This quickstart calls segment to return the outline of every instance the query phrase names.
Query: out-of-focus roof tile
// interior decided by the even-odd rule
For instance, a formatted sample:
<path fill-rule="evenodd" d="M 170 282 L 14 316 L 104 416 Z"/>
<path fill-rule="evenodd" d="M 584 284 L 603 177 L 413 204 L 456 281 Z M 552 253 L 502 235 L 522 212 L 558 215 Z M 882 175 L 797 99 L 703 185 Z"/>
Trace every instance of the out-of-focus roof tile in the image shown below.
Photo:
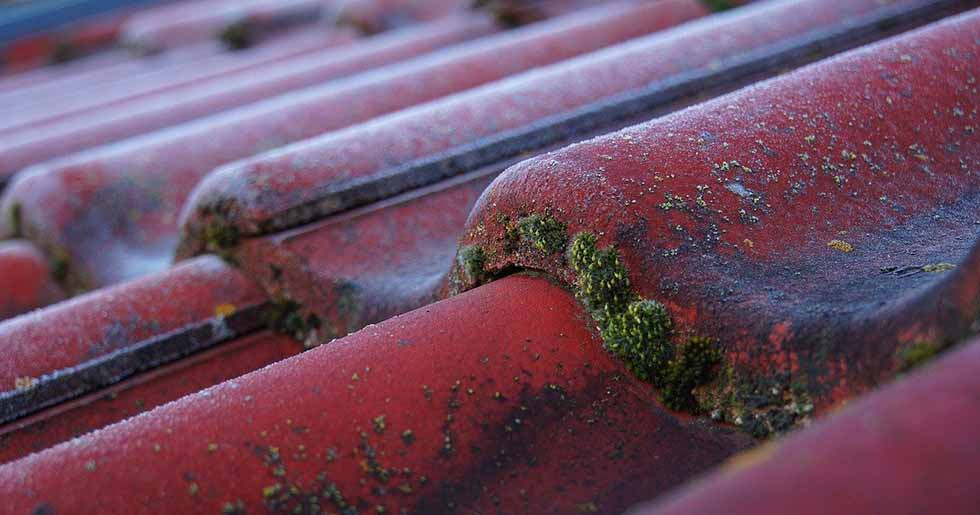
<path fill-rule="evenodd" d="M 173 400 L 258 369 L 296 354 L 302 350 L 302 346 L 289 336 L 264 331 L 245 336 L 120 382 L 102 390 L 59 405 L 34 415 L 0 426 L 0 463 L 6 463 L 150 410 Z"/>
<path fill-rule="evenodd" d="M 689 515 L 709 513 L 744 514 L 860 514 L 864 513 L 901 514 L 936 513 L 959 515 L 975 514 L 980 500 L 975 480 L 980 454 L 975 437 L 980 426 L 980 381 L 976 372 L 980 366 L 980 343 L 975 340 L 925 369 L 852 404 L 812 428 L 737 457 L 719 471 L 657 505 L 638 508 L 630 513 L 654 515 Z"/>
<path fill-rule="evenodd" d="M 63 299 L 65 295 L 61 287 L 55 282 L 46 256 L 29 242 L 21 240 L 0 241 L 0 321 L 55 302 Z"/>
<path fill-rule="evenodd" d="M 54 155 L 84 151 L 22 171 L 2 201 L 2 236 L 30 239 L 0 243 L 0 300 L 21 311 L 72 293 L 146 275 L 0 323 L 0 472 L 1 511 L 302 512 L 620 512 L 646 500 L 642 513 L 970 512 L 978 504 L 970 485 L 980 461 L 972 443 L 974 342 L 916 373 L 909 371 L 976 335 L 980 310 L 976 122 L 979 9 L 791 72 L 807 63 L 980 5 L 974 0 L 771 0 L 626 42 L 732 2 L 622 0 L 584 11 L 585 0 L 479 1 L 504 24 L 575 13 L 473 42 L 457 43 L 500 30 L 484 13 L 462 13 L 464 0 L 209 1 L 159 10 L 159 40 L 176 47 L 154 57 L 81 61 L 73 71 L 0 79 L 0 139 L 42 131 Z M 215 41 L 180 47 L 182 38 L 207 38 L 230 21 L 247 44 L 321 9 L 323 17 L 373 32 L 436 17 L 443 20 L 325 50 L 353 34 L 310 24 L 245 51 L 225 53 Z M 357 71 L 375 66 L 352 58 L 380 43 L 383 67 L 325 84 L 269 80 L 290 64 L 345 57 Z M 945 418 L 959 422 L 937 439 L 922 429 Z M 107 145 L 83 139 L 113 130 L 126 140 Z M 46 93 L 52 100 L 42 108 L 14 103 Z M 218 252 L 169 265 L 182 226 L 179 257 Z M 896 377 L 900 382 L 857 402 L 851 400 Z M 783 75 L 714 100 L 710 98 L 777 74 Z"/>
<path fill-rule="evenodd" d="M 367 34 L 371 34 L 396 29 L 420 21 L 429 21 L 440 18 L 452 12 L 463 10 L 473 3 L 468 0 L 336 0 L 329 3 L 325 8 L 329 17 L 333 18 L 338 25 L 355 27 Z M 560 12 L 567 12 L 567 8 L 563 5 Z M 566 5 L 570 0 L 561 0 Z"/>
<path fill-rule="evenodd" d="M 61 79 L 0 94 L 4 116 L 0 124 L 0 134 L 12 137 L 58 129 L 64 125 L 79 124 L 83 127 L 98 125 L 100 117 L 117 109 L 130 110 L 149 105 L 167 105 L 175 99 L 191 100 L 193 91 L 224 82 L 234 83 L 253 77 L 260 70 L 287 72 L 297 70 L 283 63 L 308 63 L 312 60 L 300 58 L 349 43 L 354 38 L 350 30 L 319 28 L 292 33 L 250 50 L 230 53 L 213 44 L 202 44 L 154 56 L 135 58 L 107 67 L 98 67 L 87 73 L 75 73 Z"/>
<path fill-rule="evenodd" d="M 458 18 L 427 27 L 421 35 L 413 29 L 411 45 L 403 35 L 402 40 L 381 36 L 363 44 L 343 47 L 333 52 L 311 53 L 252 68 L 212 77 L 203 83 L 182 84 L 147 96 L 126 97 L 118 104 L 58 120 L 49 125 L 29 126 L 8 134 L 0 144 L 0 154 L 4 161 L 2 174 L 8 175 L 32 164 L 168 127 L 307 86 L 311 86 L 443 46 L 487 34 L 493 30 L 490 21 L 476 16 Z"/>
<path fill-rule="evenodd" d="M 685 75 L 719 66 L 722 61 L 785 45 L 795 39 L 811 38 L 832 27 L 883 10 L 877 0 L 833 2 L 796 1 L 764 3 L 724 15 L 717 15 L 494 83 L 444 99 L 339 131 L 312 138 L 221 168 L 202 181 L 184 209 L 182 255 L 206 248 L 204 234 L 221 230 L 249 236 L 304 222 L 352 207 L 340 197 L 369 197 L 369 193 L 349 190 L 375 188 L 386 194 L 432 182 L 458 171 L 444 170 L 442 175 L 411 177 L 396 168 L 417 159 L 480 141 L 546 120 L 648 85 L 683 80 Z M 930 3 L 913 0 L 896 4 L 907 7 Z"/>
<path fill-rule="evenodd" d="M 250 46 L 271 32 L 281 31 L 299 25 L 311 23 L 319 19 L 325 0 L 196 0 L 180 2 L 145 10 L 130 17 L 121 29 L 120 39 L 123 44 L 147 52 L 154 52 L 219 38 L 233 48 Z"/>
<path fill-rule="evenodd" d="M 20 72 L 36 69 L 49 65 L 62 63 L 105 50 L 114 46 L 121 28 L 130 13 L 111 12 L 105 14 L 77 21 L 66 26 L 27 36 L 0 45 L 0 69 L 3 73 Z"/>
<path fill-rule="evenodd" d="M 176 266 L 162 273 L 81 296 L 7 321 L 0 325 L 0 348 L 4 357 L 0 362 L 0 417 L 5 421 L 149 368 L 214 344 L 261 325 L 263 320 L 256 310 L 266 303 L 265 294 L 243 276 L 217 258 L 206 256 Z M 82 367 L 94 360 L 103 360 L 102 365 Z"/>
<path fill-rule="evenodd" d="M 293 141 L 343 127 L 500 78 L 519 71 L 577 55 L 699 16 L 705 12 L 694 0 L 670 0 L 666 2 L 618 2 L 494 36 L 433 55 L 282 96 L 216 116 L 91 151 L 23 172 L 3 196 L 6 212 L 19 205 L 21 228 L 9 228 L 10 233 L 23 233 L 48 249 L 62 249 L 69 257 L 69 283 L 86 289 L 116 282 L 143 272 L 122 262 L 135 254 L 151 257 L 164 266 L 171 258 L 177 235 L 176 217 L 188 192 L 217 165 Z M 369 54 L 382 62 L 492 31 L 489 19 L 467 15 L 373 38 L 356 45 L 322 65 L 324 69 L 367 67 Z M 263 91 L 261 84 L 247 83 L 236 90 Z M 234 96 L 236 89 L 225 86 L 223 96 Z M 160 110 L 162 119 L 172 118 L 172 111 Z M 79 134 L 65 130 L 64 137 L 79 138 Z M 129 122 L 118 124 L 120 129 L 130 126 Z M 203 103 L 211 98 L 199 95 Z M 186 103 L 181 108 L 196 109 Z"/>

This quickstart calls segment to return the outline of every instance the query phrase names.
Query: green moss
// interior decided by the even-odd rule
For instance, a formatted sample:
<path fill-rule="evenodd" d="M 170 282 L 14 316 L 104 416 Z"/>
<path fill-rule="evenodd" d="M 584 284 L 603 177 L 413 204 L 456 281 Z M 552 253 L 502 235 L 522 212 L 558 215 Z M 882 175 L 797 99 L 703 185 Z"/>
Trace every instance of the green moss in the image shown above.
<path fill-rule="evenodd" d="M 467 284 L 476 285 L 484 283 L 487 279 L 489 275 L 485 272 L 486 260 L 486 255 L 482 247 L 476 246 L 465 246 L 460 249 L 457 258 L 459 268 L 464 276 L 463 279 Z"/>
<path fill-rule="evenodd" d="M 292 300 L 279 299 L 272 302 L 266 310 L 265 315 L 267 324 L 272 330 L 289 336 L 297 340 L 308 344 L 307 340 L 314 338 L 322 324 L 318 316 L 312 313 L 304 317 L 300 305 Z"/>
<path fill-rule="evenodd" d="M 915 369 L 936 356 L 939 352 L 939 348 L 928 342 L 917 342 L 912 345 L 904 349 L 900 353 L 900 371 L 905 372 Z"/>
<path fill-rule="evenodd" d="M 923 272 L 930 273 L 943 273 L 955 269 L 955 265 L 948 263 L 936 263 L 922 266 L 921 269 Z"/>
<path fill-rule="evenodd" d="M 601 328 L 605 348 L 625 361 L 636 375 L 644 380 L 652 382 L 658 386 L 662 386 L 666 377 L 664 373 L 674 354 L 674 348 L 670 341 L 673 327 L 671 319 L 666 309 L 660 303 L 649 300 L 636 300 L 629 304 L 624 312 L 616 313 L 609 317 Z"/>
<path fill-rule="evenodd" d="M 10 207 L 9 219 L 11 235 L 13 238 L 22 237 L 22 224 L 23 220 L 22 215 L 22 207 L 19 203 L 15 203 Z"/>
<path fill-rule="evenodd" d="M 534 214 L 523 218 L 518 221 L 517 228 L 522 240 L 528 242 L 535 248 L 550 254 L 562 251 L 565 247 L 567 242 L 566 225 L 552 217 Z"/>
<path fill-rule="evenodd" d="M 515 234 L 523 241 L 544 252 L 553 253 L 566 248 L 565 258 L 576 276 L 575 293 L 597 324 L 605 349 L 623 361 L 640 378 L 662 389 L 665 404 L 672 409 L 697 411 L 698 405 L 692 390 L 711 380 L 715 369 L 722 361 L 722 354 L 710 339 L 693 337 L 680 350 L 673 344 L 674 332 L 673 322 L 667 308 L 657 301 L 642 298 L 633 291 L 628 271 L 615 247 L 599 248 L 595 234 L 584 232 L 577 235 L 569 242 L 566 225 L 547 215 L 530 214 L 513 224 L 509 217 L 498 216 L 497 220 L 505 229 L 506 237 Z M 480 246 L 462 247 L 457 257 L 459 273 L 468 284 L 479 284 L 488 280 L 486 255 Z"/>
<path fill-rule="evenodd" d="M 49 258 L 49 265 L 52 278 L 58 283 L 63 284 L 67 281 L 69 274 L 69 259 L 67 255 L 64 251 L 57 250 L 51 252 Z"/>
<path fill-rule="evenodd" d="M 703 4 L 709 9 L 715 12 L 724 11 L 736 7 L 733 3 L 727 0 L 702 0 Z"/>
<path fill-rule="evenodd" d="M 73 42 L 66 40 L 62 40 L 57 42 L 52 52 L 51 57 L 52 63 L 57 64 L 68 62 L 78 58 L 81 54 L 80 50 Z"/>
<path fill-rule="evenodd" d="M 630 291 L 631 286 L 627 271 L 620 261 L 618 253 L 615 248 L 597 249 L 597 238 L 589 233 L 581 233 L 575 237 L 570 246 L 568 256 L 569 263 L 577 277 L 577 294 L 602 328 L 606 322 L 621 313 L 625 313 L 629 305 L 638 297 Z"/>
<path fill-rule="evenodd" d="M 669 364 L 663 388 L 663 403 L 671 409 L 694 412 L 699 410 L 699 405 L 693 394 L 695 388 L 710 381 L 717 366 L 721 364 L 723 356 L 712 339 L 701 337 L 691 337 L 685 345 L 680 348 L 678 357 Z"/>
<path fill-rule="evenodd" d="M 204 230 L 204 238 L 208 249 L 218 251 L 231 248 L 237 245 L 240 240 L 240 233 L 234 226 L 220 221 L 215 221 L 205 225 Z"/>
<path fill-rule="evenodd" d="M 256 38 L 254 28 L 248 21 L 243 20 L 228 25 L 219 33 L 218 39 L 226 45 L 229 49 L 238 50 L 248 48 L 254 45 Z"/>
<path fill-rule="evenodd" d="M 806 385 L 787 372 L 778 372 L 770 375 L 757 373 L 747 376 L 728 364 L 723 365 L 710 384 L 702 388 L 695 388 L 692 395 L 697 399 L 699 411 L 710 412 L 713 419 L 735 425 L 756 438 L 764 438 L 785 433 L 796 427 L 807 424 L 814 412 L 814 404 Z"/>
<path fill-rule="evenodd" d="M 509 27 L 517 27 L 537 20 L 541 18 L 542 14 L 535 9 L 525 3 L 515 2 L 511 0 L 474 0 L 471 5 L 475 9 L 485 10 L 493 15 L 502 26 Z"/>

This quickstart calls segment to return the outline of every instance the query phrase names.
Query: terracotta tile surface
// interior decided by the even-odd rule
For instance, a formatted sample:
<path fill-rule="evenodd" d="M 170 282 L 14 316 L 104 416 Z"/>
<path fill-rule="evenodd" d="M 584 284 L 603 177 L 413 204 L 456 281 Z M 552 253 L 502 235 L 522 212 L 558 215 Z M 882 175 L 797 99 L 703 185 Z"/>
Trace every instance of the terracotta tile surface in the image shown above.
<path fill-rule="evenodd" d="M 61 15 L 39 3 L 31 35 L 0 31 L 0 189 L 0 316 L 0 513 L 718 513 L 976 513 L 976 434 L 977 229 L 980 2 L 965 0 L 761 0 L 751 3 L 690 0 L 347 0 L 120 2 L 113 12 L 84 0 Z"/>

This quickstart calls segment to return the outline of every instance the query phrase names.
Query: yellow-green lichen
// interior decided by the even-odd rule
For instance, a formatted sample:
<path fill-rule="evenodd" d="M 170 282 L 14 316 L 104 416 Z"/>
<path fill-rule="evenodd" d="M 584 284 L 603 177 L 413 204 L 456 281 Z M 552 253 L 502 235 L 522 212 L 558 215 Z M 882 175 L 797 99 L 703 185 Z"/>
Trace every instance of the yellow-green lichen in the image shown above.
<path fill-rule="evenodd" d="M 928 273 L 943 273 L 954 269 L 955 265 L 948 263 L 943 262 L 939 263 L 925 265 L 921 267 L 921 271 Z"/>

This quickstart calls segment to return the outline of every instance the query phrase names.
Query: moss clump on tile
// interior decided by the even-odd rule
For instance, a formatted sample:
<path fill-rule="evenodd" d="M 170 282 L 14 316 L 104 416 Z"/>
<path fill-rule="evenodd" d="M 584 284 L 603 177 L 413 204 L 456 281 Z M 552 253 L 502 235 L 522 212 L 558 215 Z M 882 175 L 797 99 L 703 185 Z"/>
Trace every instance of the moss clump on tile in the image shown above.
<path fill-rule="evenodd" d="M 731 1 L 725 0 L 702 0 L 702 2 L 706 7 L 712 11 L 717 12 L 723 11 L 737 7 Z"/>
<path fill-rule="evenodd" d="M 919 367 L 939 354 L 939 347 L 928 342 L 922 341 L 915 343 L 908 347 L 900 350 L 899 357 L 900 364 L 899 369 L 902 372 L 907 372 Z"/>
<path fill-rule="evenodd" d="M 625 312 L 630 303 L 639 298 L 632 292 L 627 270 L 621 263 L 616 248 L 598 249 L 595 235 L 588 233 L 581 233 L 573 239 L 568 252 L 568 261 L 576 275 L 577 295 L 602 328 L 615 316 Z"/>
<path fill-rule="evenodd" d="M 723 356 L 710 339 L 693 337 L 680 349 L 674 344 L 674 324 L 666 307 L 654 300 L 643 298 L 633 292 L 628 272 L 615 247 L 599 248 L 595 234 L 582 232 L 569 241 L 566 225 L 548 215 L 532 214 L 521 217 L 515 224 L 508 216 L 499 216 L 496 221 L 504 227 L 505 244 L 512 244 L 515 237 L 541 251 L 555 253 L 564 249 L 564 256 L 576 277 L 574 287 L 575 294 L 595 321 L 603 340 L 604 348 L 623 361 L 634 374 L 662 390 L 665 404 L 672 409 L 698 412 L 698 404 L 694 399 L 693 390 L 711 380 Z M 481 246 L 462 246 L 457 257 L 457 274 L 467 285 L 478 285 L 489 279 L 490 275 L 486 270 L 487 257 Z"/>
<path fill-rule="evenodd" d="M 223 29 L 218 35 L 218 39 L 228 47 L 233 50 L 240 50 L 248 48 L 254 45 L 256 37 L 254 28 L 252 24 L 245 20 L 241 20 L 230 24 Z"/>
<path fill-rule="evenodd" d="M 241 235 L 235 226 L 220 221 L 214 221 L 205 225 L 203 237 L 204 237 L 206 248 L 213 251 L 219 251 L 229 249 L 235 247 L 240 240 Z"/>
<path fill-rule="evenodd" d="M 723 356 L 713 340 L 703 337 L 692 337 L 679 349 L 677 357 L 669 363 L 663 389 L 663 401 L 666 406 L 674 410 L 696 412 L 701 409 L 693 393 L 695 388 L 710 381 L 717 366 L 721 364 Z"/>
<path fill-rule="evenodd" d="M 59 64 L 68 62 L 76 59 L 81 56 L 81 50 L 72 41 L 66 40 L 61 40 L 56 43 L 51 55 L 51 62 L 54 64 Z"/>
<path fill-rule="evenodd" d="M 53 279 L 64 286 L 69 277 L 69 258 L 67 253 L 60 249 L 55 249 L 49 253 L 49 262 L 50 272 Z"/>
<path fill-rule="evenodd" d="M 274 331 L 291 337 L 296 340 L 304 343 L 307 348 L 312 347 L 311 342 L 315 342 L 318 331 L 322 325 L 318 316 L 312 313 L 304 317 L 302 313 L 302 307 L 294 301 L 285 299 L 278 299 L 270 303 L 265 312 L 265 317 L 268 327 Z"/>
<path fill-rule="evenodd" d="M 566 225 L 552 217 L 533 214 L 520 219 L 517 224 L 517 229 L 521 239 L 541 251 L 551 254 L 564 250 L 567 242 Z"/>
<path fill-rule="evenodd" d="M 581 233 L 573 240 L 569 248 L 568 259 L 578 279 L 576 293 L 597 322 L 606 349 L 625 361 L 631 370 L 640 378 L 662 389 L 663 402 L 671 409 L 696 412 L 698 407 L 692 393 L 695 388 L 711 380 L 715 369 L 722 362 L 722 354 L 708 338 L 693 337 L 678 350 L 672 341 L 674 330 L 672 320 L 666 308 L 657 301 L 641 298 L 632 291 L 627 269 L 623 265 L 615 248 L 598 249 L 596 237 L 589 233 Z"/>
<path fill-rule="evenodd" d="M 648 300 L 636 300 L 628 305 L 624 312 L 614 314 L 608 318 L 602 329 L 605 348 L 626 361 L 637 376 L 662 388 L 666 383 L 667 375 L 661 372 L 667 369 L 674 352 L 670 339 L 673 327 L 671 318 L 662 304 Z"/>
<path fill-rule="evenodd" d="M 486 281 L 488 275 L 485 270 L 487 259 L 486 255 L 482 247 L 476 246 L 464 246 L 459 251 L 457 257 L 457 261 L 460 270 L 464 276 L 463 279 L 467 284 L 478 285 Z"/>
<path fill-rule="evenodd" d="M 754 374 L 750 377 L 738 372 L 734 366 L 728 364 L 722 366 L 720 371 L 710 383 L 694 389 L 694 397 L 701 411 L 710 413 L 712 419 L 737 426 L 755 438 L 764 438 L 774 435 L 779 435 L 809 423 L 815 408 L 806 386 L 787 372 L 779 372 L 772 374 Z"/>
<path fill-rule="evenodd" d="M 14 203 L 11 207 L 9 213 L 9 220 L 11 237 L 15 238 L 22 237 L 22 206 L 18 203 Z"/>

